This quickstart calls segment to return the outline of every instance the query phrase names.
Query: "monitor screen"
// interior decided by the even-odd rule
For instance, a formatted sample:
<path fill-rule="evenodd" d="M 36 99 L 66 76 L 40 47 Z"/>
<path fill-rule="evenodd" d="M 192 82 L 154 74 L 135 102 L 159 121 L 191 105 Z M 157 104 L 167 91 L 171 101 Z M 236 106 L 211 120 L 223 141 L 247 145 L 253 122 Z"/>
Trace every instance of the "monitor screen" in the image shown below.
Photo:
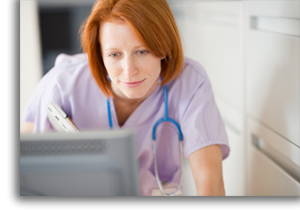
<path fill-rule="evenodd" d="M 106 196 L 133 196 L 140 195 L 139 188 L 138 165 L 136 149 L 135 135 L 133 131 L 129 130 L 89 131 L 74 134 L 60 133 L 32 134 L 20 134 L 20 196 L 26 196 Z"/>

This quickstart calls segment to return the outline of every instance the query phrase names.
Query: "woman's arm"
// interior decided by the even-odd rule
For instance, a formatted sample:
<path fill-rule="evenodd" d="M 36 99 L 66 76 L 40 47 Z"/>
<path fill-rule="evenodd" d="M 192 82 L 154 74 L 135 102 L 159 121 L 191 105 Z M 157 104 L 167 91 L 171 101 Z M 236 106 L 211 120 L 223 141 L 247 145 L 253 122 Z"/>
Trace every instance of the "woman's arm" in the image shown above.
<path fill-rule="evenodd" d="M 21 133 L 32 133 L 34 129 L 34 124 L 30 122 L 25 122 L 21 129 Z"/>
<path fill-rule="evenodd" d="M 189 157 L 189 161 L 195 182 L 197 190 L 197 196 L 225 196 L 225 192 L 222 173 L 222 153 L 220 145 L 211 145 L 200 149 L 192 153 Z"/>

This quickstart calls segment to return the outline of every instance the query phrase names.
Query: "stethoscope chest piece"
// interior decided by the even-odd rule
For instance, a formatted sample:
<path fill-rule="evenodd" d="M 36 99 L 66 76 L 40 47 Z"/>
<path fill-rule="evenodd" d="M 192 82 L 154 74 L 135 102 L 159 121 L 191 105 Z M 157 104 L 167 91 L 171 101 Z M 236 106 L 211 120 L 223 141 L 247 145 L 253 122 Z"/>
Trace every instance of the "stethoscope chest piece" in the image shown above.
<path fill-rule="evenodd" d="M 157 183 L 159 189 L 153 189 L 151 195 L 154 196 L 175 196 L 182 195 L 182 189 L 181 191 L 182 181 L 182 168 L 183 160 L 182 141 L 177 141 L 179 144 L 179 148 L 175 141 L 179 139 L 179 133 L 176 126 L 172 123 L 168 121 L 164 121 L 159 124 L 156 128 L 156 140 L 152 140 L 152 145 L 154 164 L 154 170 Z M 180 173 L 180 179 L 179 184 L 175 185 L 175 184 L 168 183 L 164 180 L 160 180 L 158 170 L 159 166 L 158 165 L 158 159 L 163 159 L 164 161 L 168 161 L 168 158 L 177 158 L 177 156 L 174 157 L 173 153 L 177 154 L 177 149 L 180 154 L 180 160 L 181 166 Z M 158 151 L 160 147 L 161 151 Z M 175 160 L 176 163 L 179 160 Z M 168 166 L 163 166 L 166 167 Z"/>

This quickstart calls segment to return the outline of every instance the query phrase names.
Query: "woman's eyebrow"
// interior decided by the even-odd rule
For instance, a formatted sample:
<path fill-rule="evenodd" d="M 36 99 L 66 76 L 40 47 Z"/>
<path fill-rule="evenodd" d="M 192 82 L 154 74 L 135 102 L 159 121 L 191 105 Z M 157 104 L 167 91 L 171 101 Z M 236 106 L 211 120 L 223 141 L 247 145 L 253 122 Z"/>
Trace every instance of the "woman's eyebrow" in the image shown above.
<path fill-rule="evenodd" d="M 114 47 L 108 47 L 106 48 L 103 49 L 107 51 L 114 50 L 120 50 L 120 48 Z M 133 46 L 133 50 L 135 50 L 139 48 L 147 48 L 145 46 L 139 45 L 134 47 Z"/>
<path fill-rule="evenodd" d="M 103 49 L 108 51 L 111 50 L 120 50 L 117 48 L 110 47 L 112 48 L 105 48 Z"/>

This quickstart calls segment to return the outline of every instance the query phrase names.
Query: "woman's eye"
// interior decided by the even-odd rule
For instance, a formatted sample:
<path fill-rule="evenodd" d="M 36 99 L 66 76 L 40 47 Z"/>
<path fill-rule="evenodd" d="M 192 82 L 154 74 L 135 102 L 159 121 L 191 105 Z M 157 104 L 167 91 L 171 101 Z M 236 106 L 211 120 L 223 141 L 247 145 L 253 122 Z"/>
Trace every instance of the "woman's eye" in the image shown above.
<path fill-rule="evenodd" d="M 136 52 L 141 55 L 146 54 L 148 52 L 145 50 L 141 51 Z"/>
<path fill-rule="evenodd" d="M 111 57 L 117 57 L 121 54 L 119 53 L 114 53 L 109 55 Z"/>

